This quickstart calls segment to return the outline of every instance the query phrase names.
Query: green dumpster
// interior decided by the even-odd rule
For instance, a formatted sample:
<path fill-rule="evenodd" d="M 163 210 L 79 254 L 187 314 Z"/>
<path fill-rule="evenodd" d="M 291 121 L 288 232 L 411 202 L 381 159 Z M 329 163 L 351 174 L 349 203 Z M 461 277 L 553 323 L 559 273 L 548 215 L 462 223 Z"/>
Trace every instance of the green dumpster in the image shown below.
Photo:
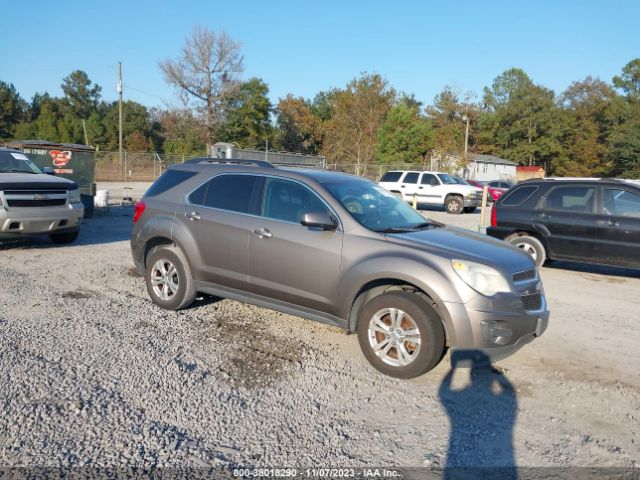
<path fill-rule="evenodd" d="M 7 143 L 6 146 L 21 150 L 31 158 L 40 168 L 50 167 L 54 169 L 55 175 L 75 181 L 78 185 L 85 210 L 85 217 L 91 217 L 93 213 L 95 190 L 94 176 L 95 168 L 95 148 L 87 145 L 55 143 L 43 140 L 24 140 Z"/>

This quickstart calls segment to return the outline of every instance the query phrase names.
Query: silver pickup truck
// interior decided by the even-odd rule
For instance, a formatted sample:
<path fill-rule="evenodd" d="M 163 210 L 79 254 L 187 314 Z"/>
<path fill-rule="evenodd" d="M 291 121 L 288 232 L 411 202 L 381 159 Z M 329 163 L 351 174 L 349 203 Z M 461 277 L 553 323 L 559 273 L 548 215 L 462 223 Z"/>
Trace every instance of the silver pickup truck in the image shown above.
<path fill-rule="evenodd" d="M 7 239 L 33 235 L 48 235 L 53 242 L 61 244 L 73 242 L 77 238 L 84 213 L 84 209 L 78 188 L 75 182 L 48 174 L 37 166 L 21 151 L 8 148 L 0 147 L 0 241 Z"/>

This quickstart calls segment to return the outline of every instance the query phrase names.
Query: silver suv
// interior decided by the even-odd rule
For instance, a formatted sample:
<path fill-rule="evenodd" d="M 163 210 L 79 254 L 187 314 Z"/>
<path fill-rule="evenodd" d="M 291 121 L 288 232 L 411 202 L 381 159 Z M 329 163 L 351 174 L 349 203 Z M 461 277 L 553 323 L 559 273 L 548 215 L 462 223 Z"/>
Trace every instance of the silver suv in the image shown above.
<path fill-rule="evenodd" d="M 77 184 L 72 181 L 46 174 L 19 150 L 0 147 L 0 240 L 35 235 L 48 235 L 53 242 L 61 244 L 73 242 L 77 237 L 84 214 L 84 210 Z"/>
<path fill-rule="evenodd" d="M 233 299 L 323 322 L 357 333 L 363 353 L 376 369 L 393 377 L 412 378 L 431 370 L 442 359 L 447 347 L 462 349 L 482 349 L 492 360 L 505 357 L 543 333 L 547 327 L 549 314 L 539 275 L 530 257 L 513 246 L 475 233 L 428 220 L 385 189 L 366 179 L 334 172 L 275 167 L 267 162 L 211 159 L 199 159 L 169 168 L 150 188 L 135 208 L 131 247 L 136 269 L 145 276 L 148 293 L 155 304 L 166 309 L 180 309 L 192 303 L 197 292 Z"/>

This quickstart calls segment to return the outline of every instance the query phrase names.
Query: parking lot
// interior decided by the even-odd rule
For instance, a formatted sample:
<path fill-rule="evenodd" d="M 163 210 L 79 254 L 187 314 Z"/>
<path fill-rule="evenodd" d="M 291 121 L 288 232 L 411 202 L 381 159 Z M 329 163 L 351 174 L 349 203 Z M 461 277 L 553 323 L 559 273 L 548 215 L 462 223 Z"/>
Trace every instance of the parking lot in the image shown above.
<path fill-rule="evenodd" d="M 450 368 L 447 356 L 433 372 L 412 381 L 395 380 L 377 373 L 361 355 L 356 337 L 322 324 L 236 302 L 206 297 L 187 310 L 169 313 L 154 306 L 147 296 L 143 279 L 133 273 L 128 241 L 132 208 L 114 207 L 86 221 L 76 244 L 60 247 L 43 239 L 0 246 L 2 287 L 0 291 L 0 404 L 0 465 L 95 466 L 133 465 L 248 466 L 443 466 L 448 455 L 461 465 L 502 465 L 513 459 L 518 466 L 633 466 L 640 457 L 637 427 L 640 414 L 640 296 L 640 272 L 553 262 L 541 271 L 552 315 L 546 334 L 491 370 L 456 370 L 450 389 L 444 383 Z M 456 216 L 430 209 L 425 216 L 467 228 L 477 228 L 480 213 Z M 454 433 L 459 446 L 448 444 Z"/>

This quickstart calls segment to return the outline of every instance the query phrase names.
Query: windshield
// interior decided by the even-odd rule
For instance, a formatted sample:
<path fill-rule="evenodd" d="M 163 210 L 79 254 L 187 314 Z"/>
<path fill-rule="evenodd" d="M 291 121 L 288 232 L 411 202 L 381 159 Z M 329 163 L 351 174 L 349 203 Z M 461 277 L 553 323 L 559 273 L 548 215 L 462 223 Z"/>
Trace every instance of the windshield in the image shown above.
<path fill-rule="evenodd" d="M 0 151 L 0 173 L 23 173 L 40 174 L 42 172 L 27 156 L 20 152 L 8 151 Z"/>
<path fill-rule="evenodd" d="M 441 180 L 443 184 L 456 184 L 460 183 L 456 180 L 456 178 L 448 174 L 444 173 L 439 173 L 441 174 L 437 174 L 438 176 Z"/>
<path fill-rule="evenodd" d="M 383 233 L 399 233 L 427 228 L 436 224 L 426 219 L 419 213 L 397 198 L 390 192 L 374 183 L 363 181 L 355 181 L 351 182 L 340 182 L 324 184 L 326 188 L 337 201 L 347 210 L 358 223 L 371 230 Z"/>

